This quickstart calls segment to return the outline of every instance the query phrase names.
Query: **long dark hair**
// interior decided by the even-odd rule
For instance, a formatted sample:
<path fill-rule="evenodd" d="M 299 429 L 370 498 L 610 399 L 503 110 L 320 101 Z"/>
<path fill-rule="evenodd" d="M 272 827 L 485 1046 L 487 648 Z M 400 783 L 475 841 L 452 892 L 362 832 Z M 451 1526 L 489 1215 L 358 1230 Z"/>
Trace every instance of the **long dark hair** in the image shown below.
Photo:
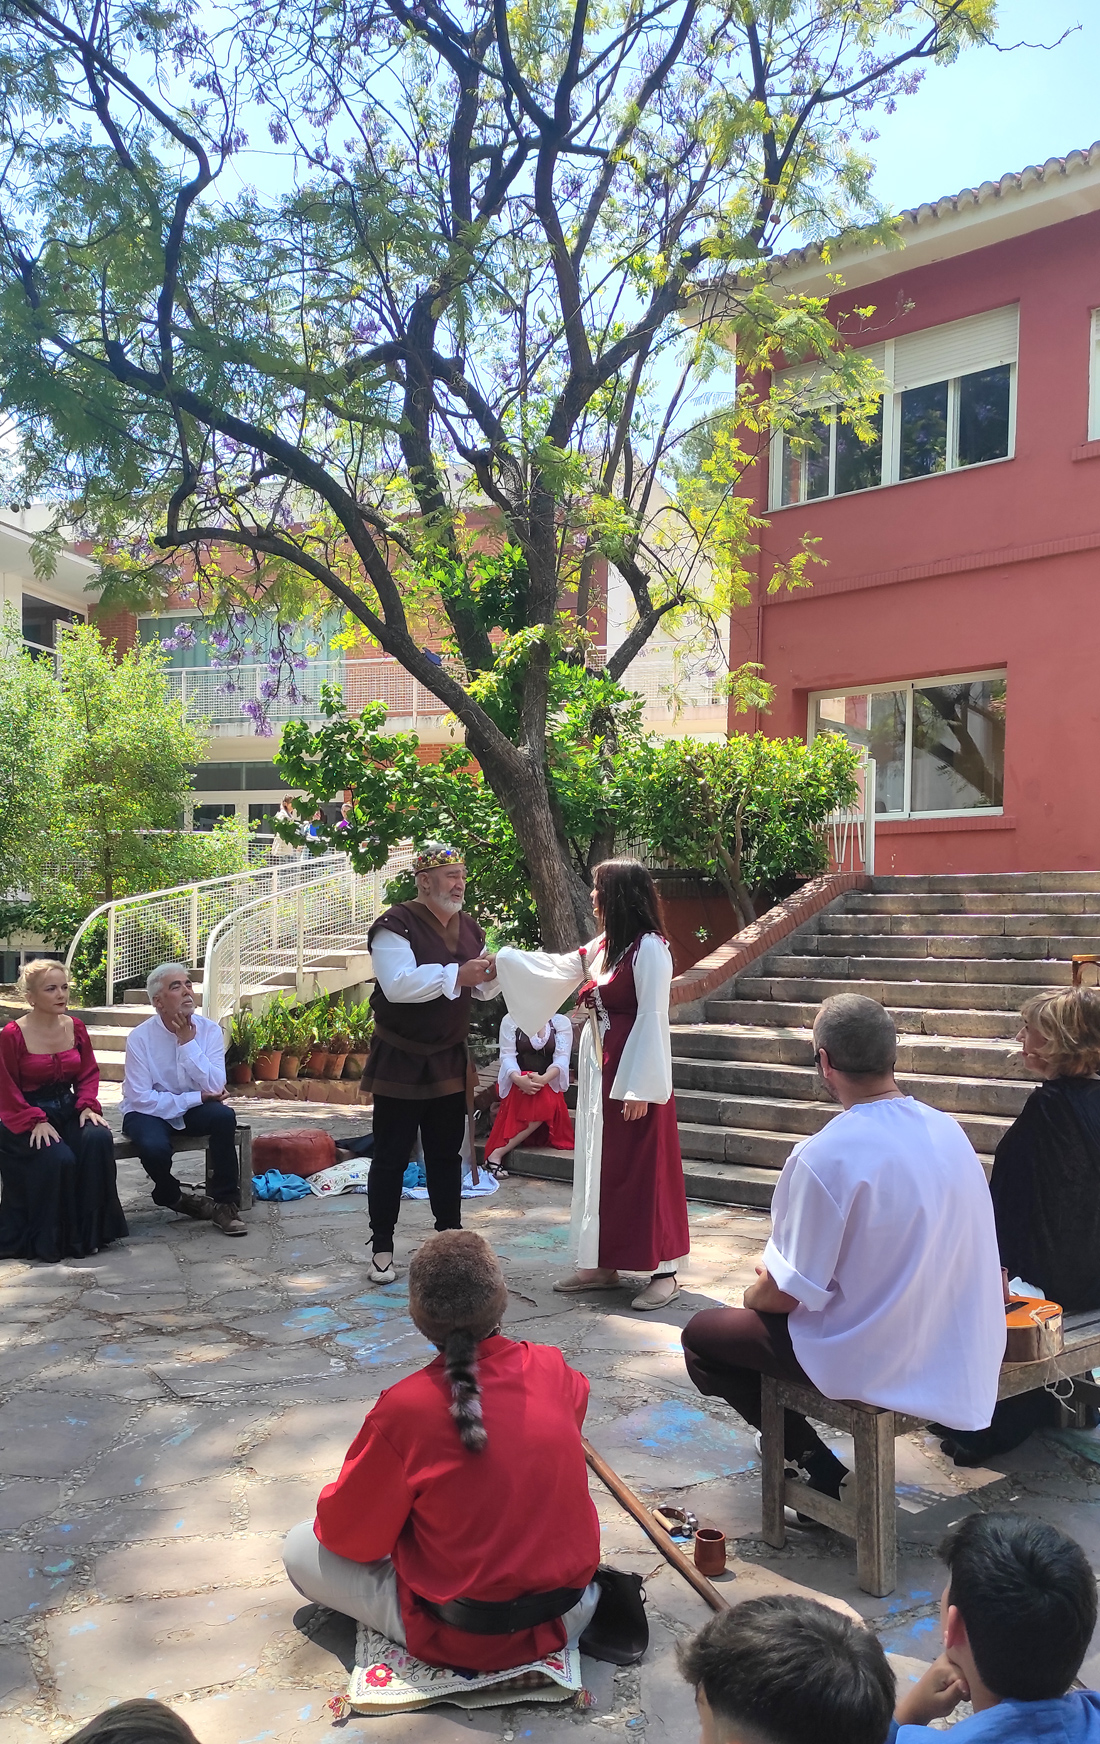
<path fill-rule="evenodd" d="M 605 936 L 604 961 L 609 965 L 618 962 L 639 935 L 648 932 L 663 933 L 663 928 L 657 891 L 650 872 L 637 859 L 617 858 L 602 862 L 594 871 L 594 889 L 599 899 Z"/>

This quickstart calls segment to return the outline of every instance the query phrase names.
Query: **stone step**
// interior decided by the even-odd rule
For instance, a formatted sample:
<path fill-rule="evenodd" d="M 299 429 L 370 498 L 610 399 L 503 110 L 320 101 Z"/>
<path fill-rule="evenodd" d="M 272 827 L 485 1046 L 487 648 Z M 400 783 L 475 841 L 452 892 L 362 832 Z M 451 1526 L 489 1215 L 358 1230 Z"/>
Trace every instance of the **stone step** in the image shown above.
<path fill-rule="evenodd" d="M 734 1025 L 712 1022 L 698 1025 L 672 1026 L 673 1062 L 687 1059 L 812 1067 L 812 1032 L 761 1025 Z M 971 1037 L 962 1042 L 950 1038 L 905 1036 L 899 1041 L 898 1070 L 949 1080 L 958 1075 L 969 1078 L 1015 1080 L 1026 1088 L 1034 1087 L 1034 1080 L 1027 1076 L 1015 1046 L 1004 1039 Z"/>
<path fill-rule="evenodd" d="M 74 1015 L 80 1017 L 90 1032 L 108 1032 L 111 1037 L 110 1045 L 117 1045 L 120 1035 L 127 1033 L 148 1019 L 151 1014 L 151 1007 L 127 1004 L 110 1007 L 72 1008 Z"/>
<path fill-rule="evenodd" d="M 776 1099 L 818 1104 L 827 1111 L 833 1106 L 813 1066 L 726 1061 L 674 1060 L 673 1077 L 676 1096 L 695 1093 L 722 1098 Z M 925 1071 L 897 1071 L 898 1086 L 919 1099 L 950 1113 L 986 1116 L 1009 1121 L 1016 1117 L 1034 1086 L 1034 1080 L 1016 1081 L 1001 1078 L 936 1074 Z"/>
<path fill-rule="evenodd" d="M 1020 1026 L 1019 1012 L 961 1010 L 957 1011 L 937 1011 L 915 1007 L 888 1007 L 899 1032 L 957 1037 L 969 1036 L 1015 1038 Z M 798 1003 L 776 1000 L 752 1000 L 746 999 L 708 1001 L 707 1012 L 715 1022 L 727 1024 L 752 1024 L 763 1022 L 773 1027 L 811 1028 L 819 1007 L 816 1003 Z"/>
<path fill-rule="evenodd" d="M 767 1133 L 778 1132 L 804 1137 L 820 1131 L 839 1111 L 836 1105 L 754 1095 L 731 1096 L 676 1088 L 677 1113 L 682 1135 L 685 1127 L 714 1126 Z M 1004 1116 L 964 1112 L 952 1107 L 952 1112 L 977 1152 L 991 1155 L 1016 1114 Z M 919 1098 L 931 1106 L 940 1106 L 934 1093 Z M 899 1087 L 911 1091 L 912 1085 L 899 1078 Z"/>
<path fill-rule="evenodd" d="M 1100 912 L 1052 917 L 1048 914 L 947 914 L 906 912 L 892 913 L 877 912 L 872 916 L 842 911 L 824 913 L 817 918 L 821 934 L 866 936 L 937 935 L 970 939 L 974 938 L 1049 937 L 1054 930 L 1058 936 L 1075 939 L 1072 953 L 1091 951 L 1093 937 L 1100 938 Z M 991 954 L 998 954 L 991 944 Z"/>
<path fill-rule="evenodd" d="M 1100 920 L 1098 916 L 1091 937 L 996 935 L 967 936 L 911 933 L 901 934 L 818 934 L 799 941 L 800 953 L 830 958 L 841 957 L 891 959 L 973 959 L 987 961 L 1050 961 L 1068 962 L 1074 955 L 1100 951 Z"/>
<path fill-rule="evenodd" d="M 804 1001 L 822 1001 L 839 993 L 854 993 L 868 997 L 889 1008 L 902 1007 L 917 1009 L 932 1007 L 943 1010 L 1015 1010 L 1018 1014 L 1024 1002 L 1043 989 L 1040 985 L 974 984 L 948 981 L 885 979 L 875 981 L 854 977 L 833 979 L 817 978 L 763 980 L 741 979 L 736 983 L 737 993 L 744 998 L 765 1001 L 774 999 L 784 1003 L 797 988 Z M 1068 987 L 1070 983 L 1068 973 L 1059 984 Z"/>
<path fill-rule="evenodd" d="M 144 988 L 130 988 L 125 991 L 122 997 L 123 1004 L 130 1006 L 144 1006 L 148 1008 L 151 1004 L 149 996 Z M 192 984 L 197 1001 L 201 1001 L 203 986 L 203 979 L 200 976 L 193 978 Z"/>
<path fill-rule="evenodd" d="M 872 915 L 881 913 L 920 914 L 1095 914 L 1100 908 L 1100 896 L 1092 892 L 1056 891 L 1037 891 L 1030 889 L 1019 893 L 988 891 L 959 892 L 851 893 L 845 899 L 846 912 Z"/>
<path fill-rule="evenodd" d="M 684 1157 L 685 1186 L 689 1199 L 710 1203 L 742 1205 L 769 1209 L 777 1175 L 776 1169 L 724 1163 L 709 1163 L 706 1159 Z M 548 1149 L 520 1147 L 509 1157 L 510 1173 L 518 1176 L 567 1181 L 572 1181 L 574 1161 L 572 1152 Z"/>
<path fill-rule="evenodd" d="M 1083 870 L 1034 873 L 980 873 L 874 877 L 875 892 L 897 893 L 909 890 L 942 893 L 978 891 L 1100 892 L 1100 871 Z"/>
<path fill-rule="evenodd" d="M 1032 990 L 1048 986 L 1069 986 L 1072 971 L 1068 959 L 1028 961 L 950 957 L 903 958 L 843 955 L 828 958 L 827 965 L 819 956 L 784 954 L 776 952 L 752 964 L 750 977 L 737 979 L 741 989 L 748 979 L 775 977 L 813 979 L 827 966 L 830 977 L 871 981 L 1007 986 Z M 911 999 L 898 1002 L 912 1004 Z"/>

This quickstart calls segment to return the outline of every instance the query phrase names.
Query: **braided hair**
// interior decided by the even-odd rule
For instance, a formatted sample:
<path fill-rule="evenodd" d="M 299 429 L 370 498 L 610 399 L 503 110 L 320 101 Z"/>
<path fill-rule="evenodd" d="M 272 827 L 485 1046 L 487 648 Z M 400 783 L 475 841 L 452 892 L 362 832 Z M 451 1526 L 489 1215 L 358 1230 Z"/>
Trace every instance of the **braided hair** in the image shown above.
<path fill-rule="evenodd" d="M 478 1349 L 480 1342 L 498 1332 L 509 1296 L 497 1259 L 486 1242 L 473 1231 L 443 1231 L 429 1238 L 414 1256 L 409 1270 L 410 1312 L 416 1327 L 440 1350 L 451 1397 L 450 1412 L 464 1448 L 471 1453 L 482 1453 L 488 1444 L 478 1374 Z"/>

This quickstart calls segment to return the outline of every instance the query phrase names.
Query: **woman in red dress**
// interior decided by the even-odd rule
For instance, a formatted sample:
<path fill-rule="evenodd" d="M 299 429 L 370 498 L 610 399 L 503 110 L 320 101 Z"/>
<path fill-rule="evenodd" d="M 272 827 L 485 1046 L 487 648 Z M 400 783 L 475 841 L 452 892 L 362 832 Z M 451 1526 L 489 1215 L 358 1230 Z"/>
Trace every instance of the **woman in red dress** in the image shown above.
<path fill-rule="evenodd" d="M 542 1030 L 529 1038 L 507 1014 L 499 1031 L 499 1065 L 497 1087 L 501 1101 L 485 1146 L 486 1165 L 495 1175 L 504 1176 L 503 1162 L 508 1152 L 522 1144 L 540 1142 L 541 1133 L 551 1148 L 568 1150 L 573 1148 L 573 1130 L 564 1096 L 569 1086 L 569 1069 L 573 1032 L 569 1018 L 555 1014 Z"/>
<path fill-rule="evenodd" d="M 32 1010 L 0 1030 L 0 1257 L 56 1261 L 69 1257 L 84 1257 L 128 1233 L 117 1191 L 113 1139 L 98 1102 L 99 1071 L 84 1023 L 67 1013 L 68 978 L 61 964 L 43 959 L 27 964 L 19 985 Z"/>
<path fill-rule="evenodd" d="M 649 872 L 637 861 L 619 858 L 596 867 L 592 907 L 603 932 L 584 949 L 559 955 L 503 949 L 497 954 L 497 972 L 511 1015 L 529 1032 L 575 988 L 591 1016 L 580 1047 L 571 1238 L 576 1271 L 553 1286 L 561 1293 L 620 1288 L 619 1270 L 650 1273 L 650 1280 L 631 1303 L 640 1312 L 660 1308 L 678 1296 L 677 1268 L 689 1252 L 687 1206 L 672 1080 L 668 1011 L 673 959 L 663 935 L 655 886 Z"/>

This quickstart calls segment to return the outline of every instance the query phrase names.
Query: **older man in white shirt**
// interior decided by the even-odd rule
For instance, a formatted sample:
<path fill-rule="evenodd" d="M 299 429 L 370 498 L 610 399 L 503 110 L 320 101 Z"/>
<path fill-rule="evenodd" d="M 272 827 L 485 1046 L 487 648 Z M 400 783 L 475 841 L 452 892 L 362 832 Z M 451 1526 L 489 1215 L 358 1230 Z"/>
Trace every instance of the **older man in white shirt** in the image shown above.
<path fill-rule="evenodd" d="M 370 1003 L 375 1016 L 374 1038 L 361 1083 L 373 1096 L 374 1149 L 367 1190 L 372 1240 L 371 1282 L 394 1283 L 394 1235 L 400 1206 L 401 1180 L 419 1129 L 423 1146 L 427 1189 L 437 1231 L 461 1227 L 461 1155 L 472 1075 L 466 1046 L 472 999 L 496 996 L 495 960 L 485 952 L 484 932 L 464 909 L 466 870 L 461 853 L 444 843 L 428 842 L 415 860 L 416 899 L 392 906 L 376 919 L 368 936 L 376 984 Z"/>
<path fill-rule="evenodd" d="M 211 1221 L 224 1235 L 243 1236 L 248 1230 L 239 1216 L 239 1171 L 235 1137 L 235 1114 L 227 1105 L 224 1045 L 220 1027 L 197 1011 L 190 971 L 184 965 L 167 963 L 152 970 L 146 984 L 155 1014 L 131 1031 L 127 1040 L 122 1103 L 124 1135 L 131 1140 L 153 1185 L 153 1202 L 196 1219 Z M 181 1132 L 209 1138 L 210 1195 L 186 1193 L 172 1173 L 172 1135 Z"/>
<path fill-rule="evenodd" d="M 845 1111 L 792 1150 L 774 1191 L 772 1235 L 741 1309 L 707 1310 L 693 1317 L 682 1335 L 688 1371 L 700 1392 L 725 1398 L 750 1424 L 760 1427 L 760 1374 L 810 1383 L 828 1398 L 857 1400 L 960 1429 L 984 1428 L 992 1419 L 1006 1334 L 1000 1266 L 990 1195 L 980 1162 L 956 1120 L 901 1093 L 894 1079 L 897 1034 L 890 1015 L 873 1000 L 845 993 L 823 1003 L 814 1026 L 815 1060 L 828 1092 Z M 846 1470 L 802 1416 L 786 1413 L 785 1457 L 808 1473 L 811 1487 L 836 1497 Z"/>

